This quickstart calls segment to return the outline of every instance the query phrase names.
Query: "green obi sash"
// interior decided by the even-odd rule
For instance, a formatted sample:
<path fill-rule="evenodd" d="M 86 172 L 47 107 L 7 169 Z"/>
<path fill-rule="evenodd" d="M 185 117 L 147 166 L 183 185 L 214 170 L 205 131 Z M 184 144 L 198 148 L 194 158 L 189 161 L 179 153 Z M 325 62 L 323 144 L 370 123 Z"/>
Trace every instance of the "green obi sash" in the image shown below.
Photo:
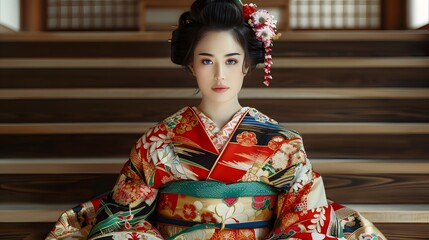
<path fill-rule="evenodd" d="M 163 188 L 158 192 L 163 193 L 169 193 L 182 194 L 196 197 L 205 198 L 220 198 L 243 197 L 253 196 L 268 195 L 277 195 L 278 191 L 273 187 L 261 182 L 241 182 L 230 184 L 226 184 L 221 182 L 215 181 L 173 181 L 163 186 Z"/>

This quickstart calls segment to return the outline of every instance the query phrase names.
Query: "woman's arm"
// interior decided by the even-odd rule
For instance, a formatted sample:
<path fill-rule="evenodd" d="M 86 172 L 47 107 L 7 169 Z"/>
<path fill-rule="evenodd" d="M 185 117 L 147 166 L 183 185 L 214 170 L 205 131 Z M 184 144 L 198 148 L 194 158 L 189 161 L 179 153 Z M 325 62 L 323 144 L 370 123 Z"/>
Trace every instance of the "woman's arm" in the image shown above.
<path fill-rule="evenodd" d="M 111 193 L 106 198 L 102 200 L 96 213 L 95 224 L 89 235 L 89 240 L 93 237 L 118 234 L 117 232 L 132 232 L 140 234 L 145 234 L 148 232 L 161 236 L 155 228 L 147 219 L 153 211 L 155 207 L 155 201 L 158 190 L 152 186 L 147 185 L 141 166 L 141 160 L 137 153 L 136 145 L 134 145 L 131 151 L 130 158 L 124 166 Z"/>
<path fill-rule="evenodd" d="M 118 239 L 126 239 L 137 236 L 146 236 L 150 235 L 150 239 L 162 239 L 161 235 L 148 219 L 155 208 L 155 200 L 157 196 L 159 185 L 155 185 L 156 179 L 156 164 L 162 162 L 157 158 L 162 157 L 156 154 L 157 149 L 162 148 L 168 140 L 164 138 L 164 131 L 157 125 L 146 132 L 132 147 L 129 159 L 124 165 L 112 191 L 104 196 L 93 199 L 63 213 L 49 234 L 46 239 L 63 239 L 67 238 L 88 239 L 94 239 L 102 236 L 111 237 L 115 236 Z"/>
<path fill-rule="evenodd" d="M 148 130 L 136 143 L 133 147 L 130 154 L 130 158 L 123 167 L 120 175 L 111 193 L 106 199 L 102 201 L 98 210 L 95 225 L 92 229 L 89 237 L 103 236 L 111 234 L 118 234 L 114 232 L 131 232 L 135 234 L 146 235 L 154 235 L 161 238 L 161 235 L 148 219 L 151 213 L 155 210 L 156 200 L 158 189 L 164 182 L 161 180 L 165 173 L 160 166 L 165 156 L 159 153 L 165 151 L 166 146 L 170 144 L 166 129 L 160 124 Z"/>

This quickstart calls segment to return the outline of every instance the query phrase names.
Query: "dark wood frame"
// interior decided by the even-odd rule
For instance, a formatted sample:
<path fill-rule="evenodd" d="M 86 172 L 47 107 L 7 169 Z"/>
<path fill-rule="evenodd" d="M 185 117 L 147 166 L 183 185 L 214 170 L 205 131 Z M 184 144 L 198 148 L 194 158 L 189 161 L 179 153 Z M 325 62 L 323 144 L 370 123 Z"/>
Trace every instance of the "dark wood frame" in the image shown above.
<path fill-rule="evenodd" d="M 402 30 L 407 29 L 407 23 L 408 11 L 407 0 L 381 0 L 381 29 L 386 30 Z"/>
<path fill-rule="evenodd" d="M 45 30 L 46 14 L 46 4 L 45 0 L 20 0 L 20 29 L 23 31 L 36 32 L 40 32 Z"/>

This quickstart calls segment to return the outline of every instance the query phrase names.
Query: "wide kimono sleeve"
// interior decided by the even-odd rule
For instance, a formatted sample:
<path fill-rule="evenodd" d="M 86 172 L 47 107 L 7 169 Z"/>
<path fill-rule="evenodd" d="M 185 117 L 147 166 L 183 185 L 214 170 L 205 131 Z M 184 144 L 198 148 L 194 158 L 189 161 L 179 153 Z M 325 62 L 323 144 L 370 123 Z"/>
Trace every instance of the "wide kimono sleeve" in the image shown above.
<path fill-rule="evenodd" d="M 268 163 L 264 168 L 265 181 L 279 190 L 278 198 L 275 210 L 276 218 L 271 232 L 267 235 L 266 239 L 344 239 L 381 240 L 385 238 L 375 226 L 355 211 L 327 200 L 323 181 L 320 175 L 312 170 L 312 166 L 306 154 L 302 139 L 298 134 L 295 137 L 284 140 L 274 154 L 269 158 Z M 346 210 L 347 213 L 340 217 L 335 213 L 339 210 Z"/>
<path fill-rule="evenodd" d="M 111 193 L 106 200 L 102 202 L 97 212 L 96 223 L 91 232 L 89 238 L 110 235 L 127 239 L 132 236 L 136 239 L 162 239 L 161 235 L 148 219 L 156 206 L 156 199 L 159 187 L 173 179 L 172 173 L 168 171 L 163 164 L 166 158 L 173 154 L 169 134 L 165 127 L 164 123 L 160 123 L 146 132 L 136 143 L 131 150 L 130 158 L 123 168 Z"/>
<path fill-rule="evenodd" d="M 162 124 L 159 124 L 147 131 L 132 147 L 129 159 L 124 165 L 112 191 L 106 195 L 81 204 L 77 207 L 64 212 L 46 239 L 159 239 L 163 239 L 160 233 L 150 221 L 151 215 L 155 208 L 158 189 L 165 181 L 172 180 L 171 175 L 165 174 L 170 178 L 162 178 L 165 171 L 157 171 L 165 168 L 159 167 L 165 154 L 172 154 L 168 151 L 169 141 L 168 134 Z"/>

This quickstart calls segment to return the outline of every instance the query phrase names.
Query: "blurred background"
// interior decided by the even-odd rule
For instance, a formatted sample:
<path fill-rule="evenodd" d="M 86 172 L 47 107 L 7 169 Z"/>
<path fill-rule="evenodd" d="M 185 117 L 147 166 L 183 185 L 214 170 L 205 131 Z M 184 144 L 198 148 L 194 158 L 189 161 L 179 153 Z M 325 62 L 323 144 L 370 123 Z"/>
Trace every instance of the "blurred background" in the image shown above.
<path fill-rule="evenodd" d="M 199 95 L 194 95 L 196 85 L 192 75 L 170 62 L 170 38 L 178 17 L 192 4 L 191 0 L 0 0 L 0 239 L 43 239 L 63 211 L 111 189 L 132 145 L 146 129 L 184 106 L 198 104 Z M 322 173 L 329 198 L 358 210 L 381 229 L 389 239 L 427 239 L 429 233 L 429 68 L 429 0 L 261 0 L 252 2 L 273 13 L 279 21 L 278 27 L 283 36 L 273 44 L 272 84 L 264 88 L 262 69 L 256 69 L 248 75 L 241 93 L 241 103 L 255 108 L 302 134 L 307 153 L 316 171 Z"/>

